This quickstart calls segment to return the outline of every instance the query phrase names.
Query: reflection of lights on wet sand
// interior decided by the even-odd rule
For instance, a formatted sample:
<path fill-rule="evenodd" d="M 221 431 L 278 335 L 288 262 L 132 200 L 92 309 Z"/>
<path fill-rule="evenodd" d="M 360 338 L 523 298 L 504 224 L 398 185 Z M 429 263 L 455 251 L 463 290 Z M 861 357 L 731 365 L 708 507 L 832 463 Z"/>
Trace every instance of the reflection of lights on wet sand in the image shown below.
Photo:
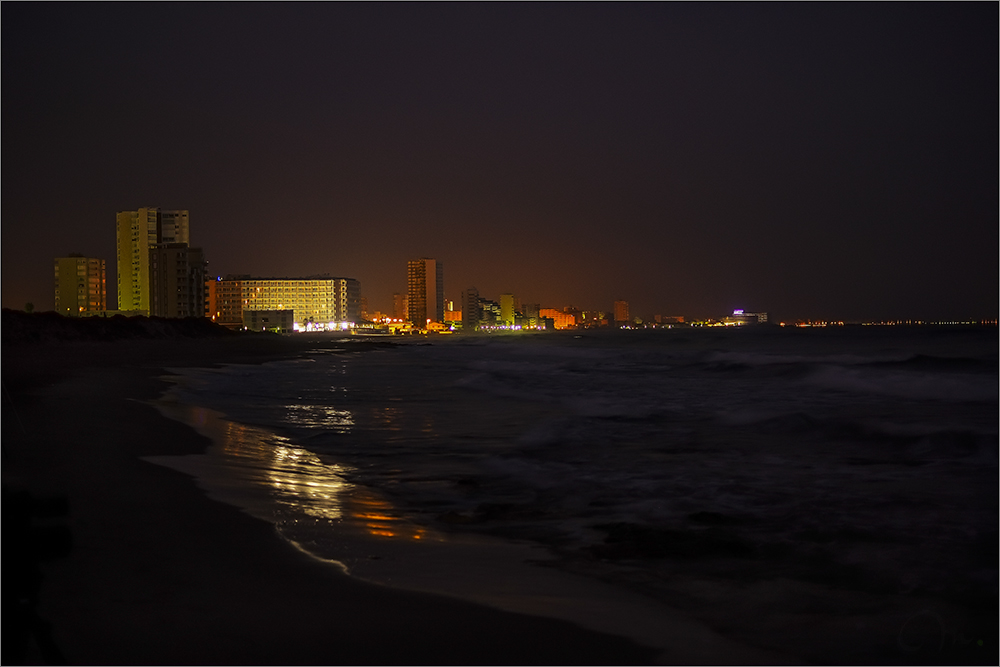
<path fill-rule="evenodd" d="M 369 534 L 382 537 L 419 540 L 423 538 L 427 532 L 425 528 L 413 524 L 400 517 L 389 502 L 364 489 L 355 488 L 350 498 L 348 510 L 349 516 L 360 524 Z"/>
<path fill-rule="evenodd" d="M 371 535 L 401 539 L 422 539 L 427 531 L 403 518 L 388 501 L 369 490 L 346 481 L 347 467 L 337 464 L 326 463 L 313 452 L 296 446 L 286 437 L 264 429 L 225 420 L 202 408 L 191 408 L 191 423 L 196 424 L 220 446 L 223 454 L 246 481 L 265 488 L 271 500 L 285 511 L 300 512 L 310 517 L 354 523 Z"/>
<path fill-rule="evenodd" d="M 291 425 L 305 427 L 320 428 L 340 433 L 348 433 L 355 424 L 352 413 L 347 410 L 339 410 L 334 408 L 314 405 L 291 404 L 285 406 L 286 413 L 284 418 L 285 422 Z"/>
<path fill-rule="evenodd" d="M 225 426 L 220 444 L 225 454 L 238 460 L 244 468 L 260 471 L 252 479 L 269 486 L 273 500 L 282 506 L 300 511 L 309 516 L 327 519 L 339 519 L 343 517 L 344 494 L 353 486 L 343 478 L 347 469 L 340 465 L 324 463 L 315 453 L 295 446 L 286 438 L 263 429 L 224 420 Z"/>

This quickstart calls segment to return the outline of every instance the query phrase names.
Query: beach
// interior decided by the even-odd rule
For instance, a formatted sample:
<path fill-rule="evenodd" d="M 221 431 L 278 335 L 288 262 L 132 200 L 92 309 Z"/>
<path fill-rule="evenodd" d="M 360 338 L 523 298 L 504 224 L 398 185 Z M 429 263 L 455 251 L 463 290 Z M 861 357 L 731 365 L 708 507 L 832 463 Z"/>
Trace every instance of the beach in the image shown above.
<path fill-rule="evenodd" d="M 189 477 L 142 460 L 141 456 L 198 454 L 210 444 L 190 428 L 161 416 L 150 404 L 168 386 L 161 378 L 164 367 L 259 361 L 294 355 L 316 342 L 224 339 L 56 343 L 5 347 L 2 360 L 5 397 L 3 414 L 4 486 L 40 498 L 67 497 L 72 545 L 69 556 L 43 562 L 36 613 L 51 626 L 52 642 L 69 664 L 640 664 L 652 661 L 655 651 L 620 638 L 587 631 L 565 622 L 504 612 L 443 597 L 402 591 L 361 582 L 293 549 L 277 536 L 272 526 L 204 496 Z M 21 657 L 5 664 L 43 664 L 46 660 L 33 637 Z M 15 650 L 9 615 L 5 614 L 4 651 Z M 5 557 L 13 546 L 5 539 Z"/>
<path fill-rule="evenodd" d="M 35 609 L 52 633 L 35 632 L 17 663 L 147 664 L 990 664 L 996 655 L 995 589 L 996 433 L 990 415 L 996 392 L 988 333 L 983 362 L 948 356 L 958 348 L 975 357 L 963 333 L 934 335 L 929 358 L 891 340 L 791 339 L 770 333 L 740 340 L 704 334 L 647 340 L 617 336 L 420 342 L 310 336 L 181 336 L 157 329 L 155 339 L 4 344 L 4 490 L 69 500 L 64 522 L 73 537 L 69 552 L 44 561 Z M 871 393 L 866 408 L 857 403 L 858 387 Z"/>

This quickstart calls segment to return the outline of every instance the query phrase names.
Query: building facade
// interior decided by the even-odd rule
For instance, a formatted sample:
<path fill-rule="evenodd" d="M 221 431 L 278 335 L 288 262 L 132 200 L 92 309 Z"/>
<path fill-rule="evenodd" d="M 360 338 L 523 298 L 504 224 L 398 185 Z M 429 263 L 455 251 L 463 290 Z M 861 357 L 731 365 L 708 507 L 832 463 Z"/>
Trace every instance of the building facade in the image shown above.
<path fill-rule="evenodd" d="M 158 242 L 157 226 L 158 208 L 141 208 L 136 211 L 122 211 L 117 213 L 116 221 L 117 231 L 117 296 L 119 310 L 149 312 L 149 266 L 148 257 L 149 249 Z"/>
<path fill-rule="evenodd" d="M 206 263 L 201 248 L 190 248 L 186 243 L 158 243 L 149 249 L 149 313 L 154 316 L 176 318 L 206 316 L 206 302 L 205 285 Z"/>
<path fill-rule="evenodd" d="M 614 303 L 614 321 L 618 324 L 630 322 L 629 304 L 626 300 L 616 300 Z"/>
<path fill-rule="evenodd" d="M 402 293 L 393 293 L 393 317 L 400 320 L 408 320 L 408 294 Z"/>
<path fill-rule="evenodd" d="M 190 244 L 189 231 L 189 215 L 187 210 L 165 210 L 160 212 L 158 224 L 158 243 L 177 243 Z"/>
<path fill-rule="evenodd" d="M 501 324 L 512 327 L 515 323 L 517 308 L 516 300 L 514 295 L 509 293 L 500 294 L 500 302 L 499 302 L 501 313 Z"/>
<path fill-rule="evenodd" d="M 72 254 L 66 257 L 55 258 L 54 263 L 55 297 L 55 311 L 64 316 L 76 316 L 88 312 L 105 311 L 107 307 L 106 298 L 106 262 L 102 259 L 85 257 L 81 255 Z"/>
<path fill-rule="evenodd" d="M 496 301 L 480 297 L 478 300 L 479 324 L 479 328 L 494 328 L 498 326 L 502 326 L 502 318 L 500 304 Z"/>
<path fill-rule="evenodd" d="M 186 210 L 163 211 L 154 207 L 146 207 L 133 211 L 119 211 L 116 216 L 118 310 L 153 313 L 151 300 L 150 251 L 160 244 L 189 244 L 189 216 Z"/>
<path fill-rule="evenodd" d="M 407 306 L 407 318 L 415 327 L 425 328 L 429 322 L 443 322 L 444 316 L 444 291 L 442 263 L 438 260 L 422 258 L 409 261 L 407 268 L 408 301 Z"/>
<path fill-rule="evenodd" d="M 479 303 L 479 294 L 478 289 L 473 286 L 462 292 L 462 330 L 467 332 L 476 331 L 480 323 L 481 317 L 481 309 Z"/>
<path fill-rule="evenodd" d="M 224 281 L 222 277 L 206 279 L 207 316 L 214 322 L 231 329 L 242 329 L 244 326 L 242 302 L 242 276 L 227 276 Z"/>
<path fill-rule="evenodd" d="M 277 333 L 291 333 L 294 329 L 295 322 L 294 317 L 294 312 L 290 310 L 249 310 L 243 312 L 243 327 L 247 330 L 260 332 L 267 331 Z"/>
<path fill-rule="evenodd" d="M 547 318 L 552 320 L 555 329 L 566 329 L 576 327 L 577 323 L 576 317 L 573 313 L 551 308 L 539 308 L 539 318 Z"/>
<path fill-rule="evenodd" d="M 247 311 L 292 311 L 294 330 L 329 330 L 349 328 L 361 320 L 360 306 L 361 302 L 360 283 L 357 279 L 325 276 L 314 276 L 299 278 L 263 278 L 247 276 L 228 276 L 210 282 L 208 289 L 208 304 L 210 318 L 226 326 L 243 327 Z"/>

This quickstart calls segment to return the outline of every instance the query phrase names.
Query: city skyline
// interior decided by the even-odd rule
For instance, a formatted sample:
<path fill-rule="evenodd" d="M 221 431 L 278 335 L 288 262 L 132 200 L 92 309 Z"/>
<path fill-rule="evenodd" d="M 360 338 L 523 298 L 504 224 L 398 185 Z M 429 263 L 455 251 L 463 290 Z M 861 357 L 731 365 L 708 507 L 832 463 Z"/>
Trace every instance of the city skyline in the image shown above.
<path fill-rule="evenodd" d="M 117 238 L 116 271 L 119 285 L 132 274 L 132 282 L 147 284 L 147 292 L 155 281 L 151 280 L 148 267 L 151 256 L 145 261 L 147 276 L 141 281 L 134 276 L 142 274 L 141 261 L 129 271 L 122 271 L 123 262 L 136 264 L 135 257 L 136 247 L 147 252 L 153 248 L 159 248 L 159 254 L 174 248 L 187 248 L 190 235 L 189 210 L 163 210 L 158 207 L 143 207 L 135 211 L 119 211 L 116 215 Z M 425 314 L 417 319 L 425 319 L 429 304 L 436 317 L 426 318 L 428 322 L 445 322 L 444 312 L 446 303 L 458 304 L 453 310 L 463 313 L 468 305 L 465 288 L 460 290 L 460 299 L 451 298 L 451 292 L 444 290 L 442 264 L 441 260 L 423 258 L 407 261 L 407 289 L 400 293 L 395 293 L 387 299 L 373 299 L 360 288 L 361 283 L 355 278 L 348 279 L 355 284 L 354 290 L 358 292 L 357 300 L 390 303 L 391 307 L 384 311 L 379 308 L 368 308 L 368 312 L 399 316 L 398 298 L 405 297 L 407 303 L 414 303 L 413 295 L 418 295 L 416 308 Z M 734 308 L 732 312 L 691 315 L 687 314 L 656 312 L 629 315 L 630 305 L 628 300 L 615 298 L 610 306 L 596 303 L 596 307 L 578 307 L 573 304 L 544 304 L 549 314 L 588 311 L 615 323 L 656 322 L 663 320 L 715 321 L 724 322 L 744 320 L 744 308 Z M 990 322 L 997 318 L 988 316 L 982 317 L 943 318 L 939 320 L 914 318 L 875 318 L 867 320 L 856 319 L 847 321 L 871 323 L 882 321 L 893 323 L 904 322 L 943 321 L 959 322 L 982 321 Z M 66 310 L 58 305 L 59 293 L 66 293 L 67 287 L 59 279 L 59 263 L 69 258 L 84 258 L 92 261 L 96 258 L 85 258 L 77 253 L 71 253 L 66 257 L 56 257 L 56 279 L 55 283 L 56 303 L 53 309 L 60 313 Z M 515 299 L 519 305 L 521 296 L 511 293 L 500 293 L 498 307 L 502 307 L 503 299 L 509 298 L 506 314 L 501 317 L 503 324 L 512 324 Z M 323 276 L 330 277 L 330 271 L 308 276 L 304 274 L 288 275 L 278 278 L 261 274 L 252 274 L 255 281 L 293 280 L 297 281 Z M 215 280 L 228 282 L 251 279 L 251 274 L 231 274 L 215 276 L 209 272 L 206 276 L 206 296 Z M 149 308 L 123 307 L 123 296 L 120 291 L 117 298 L 118 310 L 128 313 L 149 312 Z M 788 318 L 789 322 L 838 322 L 837 318 Z M 148 237 L 148 243 L 137 244 L 135 236 Z M 198 263 L 204 263 L 202 249 L 194 249 L 198 254 Z M 403 319 L 414 323 L 413 314 L 407 307 L 408 313 Z M 426 275 L 436 284 L 434 290 L 426 285 Z M 206 316 L 212 317 L 210 304 L 206 301 Z M 110 304 L 115 301 L 108 290 L 105 297 Z M 136 297 L 126 299 L 126 306 L 133 305 Z M 749 315 L 756 319 L 757 314 L 748 311 Z M 180 313 L 171 316 L 188 316 Z M 765 313 L 762 322 L 768 321 Z M 31 303 L 32 309 L 37 307 L 35 303 Z M 131 235 L 132 243 L 127 241 Z M 357 307 L 351 307 L 358 313 Z M 97 259 L 103 263 L 103 258 Z"/>
<path fill-rule="evenodd" d="M 366 5 L 254 6 L 96 5 L 53 7 L 26 3 L 7 5 L 3 24 L 5 156 L 2 295 L 4 307 L 52 308 L 52 258 L 74 253 L 112 260 L 115 240 L 106 233 L 108 213 L 151 203 L 190 210 L 196 219 L 190 244 L 205 250 L 209 274 L 310 275 L 328 272 L 358 279 L 372 311 L 393 312 L 392 295 L 408 289 L 400 267 L 414 257 L 438 257 L 448 268 L 447 298 L 457 302 L 471 285 L 490 298 L 514 293 L 527 302 L 612 311 L 614 300 L 628 299 L 632 314 L 719 317 L 741 308 L 781 319 L 979 319 L 996 317 L 998 263 L 995 5 L 802 5 L 370 6 Z M 179 40 L 183 48 L 146 50 L 123 59 L 115 36 L 142 24 L 152 42 Z M 122 106 L 123 95 L 149 102 Z"/>
<path fill-rule="evenodd" d="M 533 303 L 522 308 L 521 296 L 502 292 L 498 301 L 482 297 L 474 286 L 463 290 L 458 301 L 445 295 L 442 260 L 424 258 L 407 260 L 407 292 L 392 294 L 392 315 L 367 307 L 369 299 L 362 294 L 360 281 L 353 278 L 333 278 L 329 272 L 307 276 L 268 277 L 248 274 L 209 275 L 204 272 L 205 260 L 201 248 L 190 248 L 189 211 L 146 207 L 136 210 L 116 213 L 117 283 L 127 285 L 128 291 L 118 290 L 118 309 L 106 310 L 107 288 L 103 258 L 88 258 L 76 253 L 55 258 L 55 311 L 70 317 L 88 311 L 104 314 L 118 313 L 178 317 L 204 316 L 228 327 L 247 325 L 242 313 L 263 313 L 288 319 L 281 331 L 339 329 L 361 323 L 404 321 L 416 329 L 445 328 L 468 330 L 470 308 L 476 311 L 471 320 L 475 329 L 543 328 L 557 329 L 596 326 L 666 325 L 688 323 L 725 325 L 768 324 L 769 313 L 734 309 L 731 314 L 692 318 L 684 315 L 631 314 L 629 301 L 616 298 L 610 310 Z M 949 324 L 996 323 L 995 317 L 942 320 L 856 320 L 852 323 L 944 323 Z M 846 323 L 832 318 L 789 318 L 788 324 L 822 325 Z M 192 289 L 193 269 L 201 281 L 201 289 Z M 256 321 L 249 328 L 260 329 Z"/>

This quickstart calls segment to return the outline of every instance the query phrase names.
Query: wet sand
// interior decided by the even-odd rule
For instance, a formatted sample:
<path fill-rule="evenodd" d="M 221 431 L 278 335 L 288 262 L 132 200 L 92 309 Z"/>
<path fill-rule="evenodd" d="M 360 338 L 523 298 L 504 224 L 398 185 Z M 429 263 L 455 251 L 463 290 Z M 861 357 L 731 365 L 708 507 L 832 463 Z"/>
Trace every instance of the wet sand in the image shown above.
<path fill-rule="evenodd" d="M 18 630 L 4 600 L 4 664 L 53 662 L 61 656 L 71 664 L 639 664 L 653 662 L 658 651 L 618 637 L 589 631 L 567 622 L 506 612 L 445 597 L 398 590 L 359 581 L 288 547 L 270 525 L 203 495 L 191 477 L 141 459 L 147 456 L 198 454 L 211 444 L 187 425 L 163 418 L 149 403 L 164 390 L 164 367 L 259 362 L 338 342 L 328 339 L 223 339 L 75 343 L 4 346 L 3 353 L 3 479 L 5 491 L 26 491 L 34 497 L 66 496 L 73 544 L 68 556 L 44 561 L 35 611 L 51 627 L 51 646 L 34 634 L 18 655 Z M 17 547 L 5 516 L 5 563 Z"/>

